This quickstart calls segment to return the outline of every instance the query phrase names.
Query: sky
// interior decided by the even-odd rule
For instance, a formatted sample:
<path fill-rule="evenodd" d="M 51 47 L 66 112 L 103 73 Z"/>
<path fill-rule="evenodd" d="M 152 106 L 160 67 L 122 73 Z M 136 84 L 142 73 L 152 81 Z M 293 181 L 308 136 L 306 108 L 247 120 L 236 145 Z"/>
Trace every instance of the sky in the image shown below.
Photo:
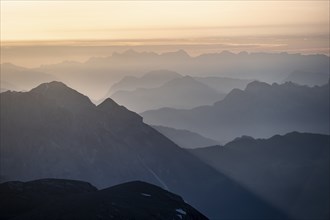
<path fill-rule="evenodd" d="M 180 49 L 185 48 L 189 53 L 198 54 L 210 51 L 212 47 L 216 50 L 249 51 L 280 51 L 329 54 L 329 1 L 305 0 L 288 1 L 284 0 L 270 1 L 237 1 L 98 1 L 15 1 L 1 0 L 1 46 L 5 54 L 11 55 L 8 50 L 18 46 L 52 46 L 56 45 L 65 46 L 126 46 L 141 47 L 145 51 L 147 46 L 152 46 L 148 50 L 156 50 L 154 46 L 168 45 Z"/>
<path fill-rule="evenodd" d="M 128 39 L 195 38 L 215 36 L 252 35 L 269 35 L 276 34 L 281 35 L 304 34 L 325 34 L 329 24 L 329 1 L 311 1 L 151 1 L 119 1 L 13 1 L 1 1 L 1 40 L 6 41 L 49 40 L 69 40 Z"/>

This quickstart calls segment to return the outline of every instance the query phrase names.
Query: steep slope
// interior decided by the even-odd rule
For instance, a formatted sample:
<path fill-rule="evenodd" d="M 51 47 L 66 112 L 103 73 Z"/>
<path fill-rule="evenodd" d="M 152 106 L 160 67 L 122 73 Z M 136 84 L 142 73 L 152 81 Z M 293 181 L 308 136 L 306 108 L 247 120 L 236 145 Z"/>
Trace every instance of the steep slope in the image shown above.
<path fill-rule="evenodd" d="M 261 139 L 245 138 L 237 139 L 223 146 L 218 146 L 195 149 L 190 151 L 201 159 L 237 181 L 247 186 L 254 192 L 289 213 L 297 219 L 329 219 L 330 215 L 330 179 L 329 175 L 330 169 L 330 136 L 324 135 L 294 132 L 282 136 L 276 135 L 269 139 Z"/>
<path fill-rule="evenodd" d="M 154 88 L 158 87 L 171 80 L 182 77 L 180 74 L 172 71 L 166 70 L 154 70 L 156 71 L 151 71 L 143 75 L 142 77 L 128 76 L 123 77 L 120 81 L 112 85 L 112 86 L 106 96 L 106 98 L 110 97 L 114 92 L 125 90 L 123 91 L 131 91 L 135 90 L 139 88 Z"/>
<path fill-rule="evenodd" d="M 285 219 L 284 215 L 255 196 L 237 183 L 211 168 L 192 155 L 179 147 L 154 129 L 142 122 L 142 118 L 136 114 L 108 99 L 98 106 L 93 105 L 88 98 L 59 82 L 45 83 L 32 90 L 24 93 L 10 92 L 1 93 L 1 181 L 18 180 L 24 181 L 41 178 L 67 178 L 87 181 L 98 187 L 107 187 L 112 185 L 134 180 L 141 180 L 158 185 L 182 196 L 191 204 L 207 216 L 220 219 L 266 219 Z"/>
<path fill-rule="evenodd" d="M 208 219 L 192 207 L 183 201 L 181 197 L 160 188 L 154 185 L 138 181 L 125 183 L 105 189 L 99 191 L 94 187 L 88 183 L 79 181 L 54 179 L 42 179 L 29 182 L 8 182 L 0 184 L 0 199 L 1 209 L 0 215 L 1 219 L 10 219 L 14 217 L 17 219 L 142 219 L 151 219 L 157 217 L 157 219 L 180 219 L 200 220 Z"/>
<path fill-rule="evenodd" d="M 133 91 L 119 91 L 113 94 L 111 97 L 113 99 L 117 102 L 136 112 L 142 112 L 148 110 L 154 109 L 158 109 L 164 107 L 183 108 L 183 109 L 195 107 L 202 105 L 211 104 L 222 99 L 224 96 L 224 94 L 220 93 L 204 84 L 195 80 L 191 76 L 186 76 L 176 79 L 174 79 L 157 88 L 151 88 L 147 89 L 143 88 L 137 89 Z"/>
<path fill-rule="evenodd" d="M 201 135 L 197 133 L 191 132 L 187 130 L 183 130 L 177 129 L 161 126 L 151 126 L 154 128 L 162 134 L 174 142 L 179 146 L 183 148 L 193 148 L 204 147 L 219 144 L 218 142 L 209 138 L 204 137 Z"/>
<path fill-rule="evenodd" d="M 239 136 L 246 135 L 257 137 L 269 137 L 275 134 L 284 134 L 293 131 L 311 132 L 329 134 L 329 84 L 319 87 L 312 87 L 302 86 L 291 83 L 268 85 L 270 84 L 255 81 L 249 84 L 244 91 L 235 89 L 226 96 L 224 100 L 217 102 L 211 106 L 203 106 L 188 110 L 179 110 L 166 108 L 142 113 L 145 122 L 150 124 L 166 126 L 181 129 L 186 129 L 214 139 L 223 142 L 227 142 Z"/>

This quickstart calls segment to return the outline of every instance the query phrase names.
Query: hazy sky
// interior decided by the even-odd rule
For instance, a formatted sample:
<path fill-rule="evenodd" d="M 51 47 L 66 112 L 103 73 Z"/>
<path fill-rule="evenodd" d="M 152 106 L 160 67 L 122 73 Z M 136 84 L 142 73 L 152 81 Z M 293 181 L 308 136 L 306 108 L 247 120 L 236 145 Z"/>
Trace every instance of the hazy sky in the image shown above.
<path fill-rule="evenodd" d="M 207 37 L 241 35 L 294 35 L 298 34 L 313 35 L 327 34 L 329 22 L 329 1 L 315 1 L 310 1 L 1 1 L 1 41 L 50 40 L 70 40 L 121 39 L 170 39 L 181 38 L 185 39 Z"/>
<path fill-rule="evenodd" d="M 2 62 L 11 62 L 28 66 L 35 66 L 45 63 L 59 62 L 66 59 L 83 61 L 92 56 L 108 56 L 114 51 L 122 51 L 130 47 L 139 51 L 148 51 L 163 52 L 184 49 L 192 55 L 211 52 L 219 52 L 223 50 L 257 52 L 263 51 L 270 52 L 286 52 L 310 54 L 320 53 L 329 55 L 329 1 L 304 0 L 300 1 L 279 0 L 273 1 L 262 0 L 250 1 L 246 0 L 220 1 L 57 1 L 11 1 L 1 0 L 1 46 Z M 76 47 L 66 47 L 67 45 Z"/>

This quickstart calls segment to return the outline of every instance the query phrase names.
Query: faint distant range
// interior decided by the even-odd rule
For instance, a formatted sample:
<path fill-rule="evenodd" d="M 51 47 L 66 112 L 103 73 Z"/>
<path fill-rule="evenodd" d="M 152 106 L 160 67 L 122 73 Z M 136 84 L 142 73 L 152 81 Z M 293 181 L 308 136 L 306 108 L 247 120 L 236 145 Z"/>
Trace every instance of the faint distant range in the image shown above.
<path fill-rule="evenodd" d="M 221 77 L 199 77 L 183 76 L 175 72 L 166 70 L 150 71 L 141 77 L 127 76 L 112 86 L 104 99 L 110 97 L 120 104 L 125 106 L 129 109 L 136 112 L 142 112 L 147 110 L 158 109 L 164 107 L 170 107 L 174 108 L 187 109 L 203 105 L 213 104 L 215 102 L 223 99 L 228 92 L 235 88 L 243 89 L 252 80 L 246 80 Z"/>
<path fill-rule="evenodd" d="M 329 134 L 329 83 L 325 85 L 312 87 L 298 85 L 290 82 L 283 84 L 269 84 L 255 81 L 247 85 L 245 90 L 234 89 L 222 100 L 212 105 L 208 105 L 195 108 L 188 110 L 181 110 L 170 108 L 164 108 L 157 110 L 147 111 L 141 114 L 144 118 L 144 122 L 154 125 L 160 125 L 180 129 L 185 129 L 222 142 L 230 141 L 238 136 L 245 135 L 256 137 L 269 137 L 275 134 L 282 134 L 293 131 L 311 132 L 318 133 Z"/>
<path fill-rule="evenodd" d="M 123 77 L 128 75 L 135 76 L 141 76 L 150 71 L 162 69 L 169 69 L 184 75 L 197 76 L 202 77 L 211 76 L 226 77 L 242 79 L 254 79 L 271 83 L 276 82 L 283 82 L 293 71 L 304 71 L 314 73 L 329 73 L 329 57 L 325 55 L 308 55 L 281 53 L 251 53 L 243 52 L 236 54 L 226 51 L 219 53 L 202 54 L 196 57 L 190 56 L 186 51 L 182 50 L 158 54 L 153 52 L 137 52 L 133 50 L 128 50 L 122 53 L 115 52 L 111 56 L 105 57 L 95 57 L 91 58 L 85 62 L 66 62 L 50 65 L 44 65 L 38 68 L 32 69 L 35 71 L 53 75 L 55 78 L 64 82 L 70 86 L 83 92 L 94 99 L 102 98 L 108 91 L 112 84 L 119 80 Z M 15 85 L 15 83 L 4 77 L 1 79 Z M 2 69 L 1 73 L 7 71 Z"/>
<path fill-rule="evenodd" d="M 185 50 L 192 56 L 198 56 L 202 54 L 213 53 L 218 53 L 225 50 L 237 53 L 244 51 L 254 53 L 256 52 L 277 53 L 283 52 L 309 54 L 324 54 L 329 56 L 329 39 L 328 33 L 323 34 L 311 35 L 306 36 L 305 32 L 303 36 L 296 35 L 284 36 L 286 35 L 266 36 L 225 36 L 221 37 L 217 36 L 213 36 L 196 38 L 183 38 L 133 39 L 120 39 L 60 40 L 49 40 L 43 41 L 39 40 L 33 41 L 1 41 L 2 62 L 9 62 L 28 67 L 37 67 L 43 64 L 49 64 L 61 62 L 64 60 L 70 60 L 83 62 L 87 60 L 91 57 L 104 57 L 109 56 L 114 52 L 123 52 L 129 49 L 133 49 L 140 52 L 147 51 L 153 51 L 157 53 L 164 53 L 181 49 Z M 237 29 L 242 31 L 242 26 Z M 220 27 L 222 33 L 224 27 Z M 196 32 L 196 29 L 192 31 Z"/>
<path fill-rule="evenodd" d="M 171 140 L 179 146 L 183 148 L 191 149 L 210 146 L 219 144 L 218 142 L 212 139 L 208 138 L 205 137 L 197 133 L 186 130 L 180 129 L 176 129 L 168 127 L 162 126 L 152 126 L 152 127 Z"/>

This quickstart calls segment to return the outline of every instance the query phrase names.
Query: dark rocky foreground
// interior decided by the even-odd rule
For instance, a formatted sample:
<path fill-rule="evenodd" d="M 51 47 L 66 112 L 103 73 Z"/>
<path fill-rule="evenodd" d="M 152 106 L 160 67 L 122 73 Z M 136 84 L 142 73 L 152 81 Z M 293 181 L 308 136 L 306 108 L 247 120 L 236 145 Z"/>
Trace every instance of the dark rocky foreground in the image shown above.
<path fill-rule="evenodd" d="M 197 219 L 208 219 L 184 201 L 181 197 L 154 185 L 139 181 L 135 181 L 122 184 L 101 190 L 97 190 L 94 186 L 86 182 L 72 180 L 56 179 L 42 179 L 34 181 L 26 182 L 13 181 L 0 184 L 0 219 L 100 219 Z"/>

